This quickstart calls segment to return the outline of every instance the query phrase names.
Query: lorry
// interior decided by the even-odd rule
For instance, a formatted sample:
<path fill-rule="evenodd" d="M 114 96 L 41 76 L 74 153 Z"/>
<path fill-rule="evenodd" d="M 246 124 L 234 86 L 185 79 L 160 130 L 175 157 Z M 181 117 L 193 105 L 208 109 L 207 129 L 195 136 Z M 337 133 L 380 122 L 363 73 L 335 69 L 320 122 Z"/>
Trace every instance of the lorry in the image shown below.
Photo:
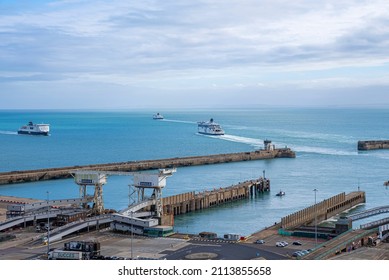
<path fill-rule="evenodd" d="M 231 241 L 239 241 L 241 237 L 239 234 L 224 234 L 224 240 Z"/>
<path fill-rule="evenodd" d="M 87 260 L 91 259 L 96 258 L 100 255 L 100 243 L 92 241 L 72 241 L 64 243 L 63 249 L 55 249 L 49 252 L 48 259 L 57 260 Z M 47 236 L 45 238 L 46 242 L 47 242 Z"/>
<path fill-rule="evenodd" d="M 82 260 L 83 258 L 83 252 L 79 251 L 72 251 L 58 250 L 54 250 L 49 252 L 48 257 L 49 260 Z"/>

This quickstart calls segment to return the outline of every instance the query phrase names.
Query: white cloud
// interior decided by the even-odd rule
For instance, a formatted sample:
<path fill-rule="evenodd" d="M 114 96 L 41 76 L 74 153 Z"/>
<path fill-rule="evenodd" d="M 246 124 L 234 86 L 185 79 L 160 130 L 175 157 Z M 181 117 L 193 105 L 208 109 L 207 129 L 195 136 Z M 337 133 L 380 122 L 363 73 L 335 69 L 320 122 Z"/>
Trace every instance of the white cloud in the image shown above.
<path fill-rule="evenodd" d="M 16 6 L 0 16 L 0 91 L 3 84 L 17 84 L 20 91 L 24 82 L 45 81 L 54 87 L 56 82 L 73 83 L 72 88 L 77 91 L 76 85 L 80 85 L 78 94 L 86 90 L 81 84 L 98 83 L 100 87 L 114 85 L 131 88 L 146 92 L 150 89 L 203 91 L 209 89 L 216 94 L 230 87 L 243 90 L 250 88 L 305 88 L 361 86 L 387 84 L 385 80 L 388 76 L 389 22 L 387 18 L 389 7 L 386 0 L 360 1 L 355 0 L 339 1 L 332 0 L 320 1 L 285 1 L 281 0 L 265 1 L 252 0 L 232 1 L 210 0 L 194 1 L 104 1 L 71 0 L 52 2 L 21 11 Z M 359 74 L 365 69 L 370 72 L 365 75 Z"/>

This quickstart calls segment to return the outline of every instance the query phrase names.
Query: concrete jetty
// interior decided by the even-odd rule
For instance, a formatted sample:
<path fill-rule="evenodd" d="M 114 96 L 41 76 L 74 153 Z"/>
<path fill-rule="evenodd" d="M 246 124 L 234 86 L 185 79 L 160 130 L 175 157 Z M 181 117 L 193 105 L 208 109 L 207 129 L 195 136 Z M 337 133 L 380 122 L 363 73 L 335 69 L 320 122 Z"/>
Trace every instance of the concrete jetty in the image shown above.
<path fill-rule="evenodd" d="M 191 192 L 171 196 L 163 198 L 163 211 L 164 215 L 178 215 L 224 204 L 230 202 L 255 196 L 256 194 L 270 191 L 270 180 L 262 177 L 256 180 L 249 180 L 224 188 L 215 188 L 212 190 L 200 192 L 199 193 Z"/>
<path fill-rule="evenodd" d="M 366 141 L 358 141 L 358 150 L 368 150 L 385 149 L 389 149 L 389 140 L 368 140 Z"/>
<path fill-rule="evenodd" d="M 311 225 L 315 220 L 319 223 L 345 211 L 359 204 L 366 202 L 365 192 L 361 191 L 350 192 L 347 196 L 344 192 L 311 206 L 304 209 L 291 214 L 281 219 L 281 227 L 286 230 L 293 229 L 300 226 L 305 225 Z"/>
<path fill-rule="evenodd" d="M 46 180 L 71 178 L 71 173 L 77 170 L 91 170 L 104 171 L 127 172 L 168 168 L 201 165 L 233 162 L 268 159 L 281 158 L 295 158 L 295 152 L 288 148 L 284 148 L 276 149 L 272 144 L 265 149 L 246 152 L 232 153 L 201 156 L 148 160 L 111 163 L 79 166 L 73 166 L 57 168 L 53 168 L 33 170 L 17 171 L 6 172 L 0 173 L 0 185 L 5 184 L 21 183 Z"/>

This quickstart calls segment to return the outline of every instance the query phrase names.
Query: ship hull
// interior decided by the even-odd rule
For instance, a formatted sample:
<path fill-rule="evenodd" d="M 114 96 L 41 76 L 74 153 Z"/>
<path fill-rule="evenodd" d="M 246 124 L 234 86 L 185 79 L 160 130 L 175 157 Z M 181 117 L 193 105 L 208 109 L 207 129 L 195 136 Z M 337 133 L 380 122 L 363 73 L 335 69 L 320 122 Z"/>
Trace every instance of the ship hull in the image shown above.
<path fill-rule="evenodd" d="M 220 136 L 225 134 L 220 132 L 221 133 L 214 133 L 202 132 L 198 131 L 199 134 L 207 135 Z"/>
<path fill-rule="evenodd" d="M 34 135 L 47 136 L 50 134 L 47 132 L 43 132 L 27 131 L 18 131 L 18 134 L 29 135 Z"/>

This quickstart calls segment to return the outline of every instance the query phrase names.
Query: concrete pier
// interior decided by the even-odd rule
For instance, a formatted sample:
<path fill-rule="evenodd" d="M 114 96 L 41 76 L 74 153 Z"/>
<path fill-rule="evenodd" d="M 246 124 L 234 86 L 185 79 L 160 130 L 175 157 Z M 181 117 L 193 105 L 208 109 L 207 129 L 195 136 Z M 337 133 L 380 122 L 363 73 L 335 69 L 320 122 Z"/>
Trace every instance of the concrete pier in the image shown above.
<path fill-rule="evenodd" d="M 286 230 L 295 228 L 300 226 L 307 225 L 314 223 L 316 217 L 317 223 L 319 223 L 332 217 L 359 204 L 366 203 L 365 192 L 361 191 L 357 191 L 349 194 L 341 193 L 323 201 L 299 211 L 282 218 L 281 221 L 281 227 Z"/>
<path fill-rule="evenodd" d="M 254 196 L 259 193 L 270 191 L 270 180 L 265 178 L 261 178 L 257 180 L 251 180 L 239 183 L 239 184 L 224 188 L 218 188 L 208 191 L 198 192 L 200 193 L 190 192 L 163 198 L 163 215 L 166 216 L 172 215 L 173 216 L 204 209 L 234 201 L 242 199 L 246 199 Z"/>
<path fill-rule="evenodd" d="M 389 149 L 389 140 L 369 140 L 367 141 L 358 141 L 358 150 L 368 150 L 385 149 Z"/>
<path fill-rule="evenodd" d="M 244 161 L 268 159 L 281 158 L 295 158 L 295 152 L 288 148 L 277 149 L 273 148 L 271 149 L 257 150 L 256 151 L 235 153 L 222 154 L 176 158 L 124 162 L 101 164 L 55 168 L 32 170 L 6 172 L 0 173 L 0 185 L 5 184 L 21 183 L 46 180 L 71 178 L 71 171 L 80 170 L 114 171 L 123 172 L 127 172 L 168 168 L 189 166 L 224 163 Z"/>

